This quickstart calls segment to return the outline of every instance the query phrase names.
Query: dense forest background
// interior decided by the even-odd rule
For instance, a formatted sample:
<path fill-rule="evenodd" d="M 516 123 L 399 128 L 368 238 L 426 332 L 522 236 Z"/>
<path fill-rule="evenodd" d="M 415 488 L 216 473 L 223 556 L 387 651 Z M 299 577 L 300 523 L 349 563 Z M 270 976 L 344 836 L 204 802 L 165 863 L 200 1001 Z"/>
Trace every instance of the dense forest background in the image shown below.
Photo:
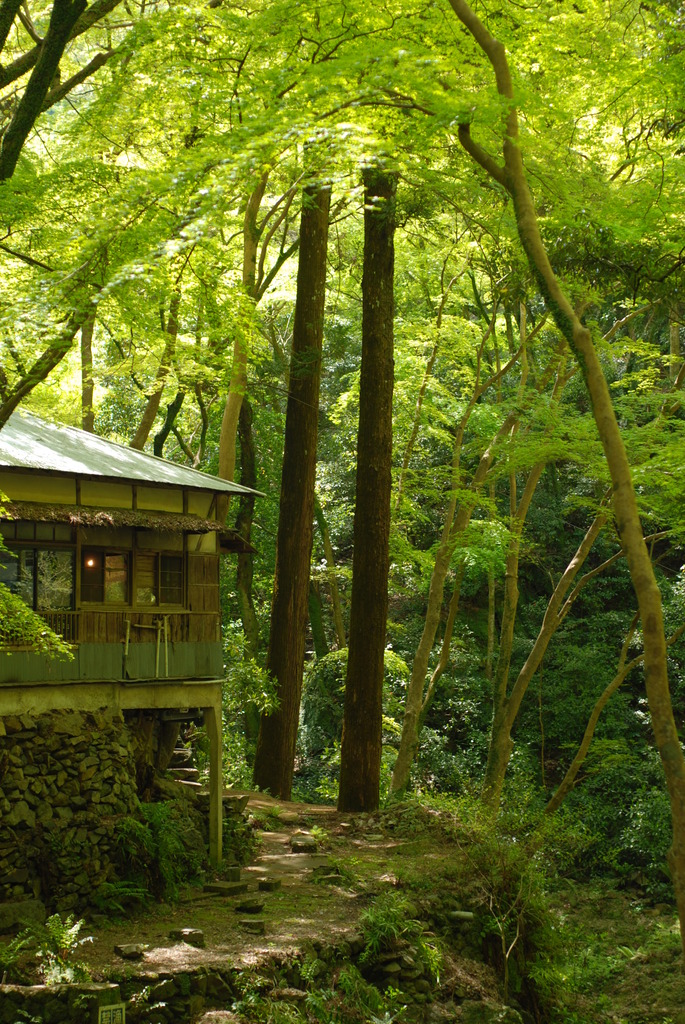
<path fill-rule="evenodd" d="M 388 554 L 379 781 L 381 800 L 415 790 L 556 814 L 570 853 L 588 871 L 640 882 L 655 899 L 672 898 L 674 881 L 685 914 L 685 874 L 666 859 L 685 806 L 681 743 L 675 756 L 675 783 L 664 785 L 664 743 L 655 741 L 643 667 L 645 631 L 616 483 L 574 317 L 587 335 L 607 383 L 661 600 L 675 735 L 682 736 L 685 707 L 685 429 L 682 350 L 685 181 L 685 62 L 680 4 L 668 3 L 455 3 L 244 3 L 3 0 L 0 6 L 2 146 L 0 150 L 0 424 L 19 406 L 257 488 L 265 496 L 230 505 L 228 519 L 256 549 L 223 567 L 226 662 L 226 779 L 251 782 L 261 716 L 299 698 L 302 663 L 287 691 L 274 662 L 272 605 L 278 538 L 313 533 L 304 622 L 289 631 L 304 640 L 306 668 L 292 791 L 309 800 L 337 800 L 344 710 L 354 551 L 375 522 L 355 520 L 357 454 L 368 439 L 360 425 L 360 382 L 369 282 L 369 222 L 377 218 L 394 247 L 394 376 Z M 284 497 L 298 492 L 305 447 L 295 445 L 284 463 L 288 399 L 316 363 L 321 387 L 299 404 L 314 410 L 315 491 L 298 526 L 283 527 Z M 290 358 L 300 301 L 325 288 L 320 357 L 310 346 Z M 326 192 L 324 258 L 302 254 Z M 527 234 L 533 221 L 569 310 L 555 294 Z M 370 171 L 393 184 L 385 197 L 370 187 Z M 533 196 L 529 210 L 513 162 L 522 156 L 521 173 Z M 299 311 L 304 328 L 322 317 Z"/>

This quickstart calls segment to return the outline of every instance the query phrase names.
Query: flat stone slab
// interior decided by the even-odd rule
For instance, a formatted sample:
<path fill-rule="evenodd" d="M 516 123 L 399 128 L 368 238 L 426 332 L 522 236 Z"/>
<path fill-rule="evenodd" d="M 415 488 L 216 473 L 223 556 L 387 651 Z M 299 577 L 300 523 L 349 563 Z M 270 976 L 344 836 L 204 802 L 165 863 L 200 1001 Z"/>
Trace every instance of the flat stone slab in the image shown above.
<path fill-rule="evenodd" d="M 286 824 L 298 824 L 300 821 L 300 814 L 294 811 L 288 810 L 280 810 L 277 815 L 279 822 Z"/>
<path fill-rule="evenodd" d="M 126 944 L 118 945 L 114 947 L 114 952 L 123 959 L 138 961 L 142 959 L 145 952 L 149 948 L 149 944 L 143 943 L 128 943 Z"/>
<path fill-rule="evenodd" d="M 184 942 L 197 948 L 204 948 L 205 944 L 205 938 L 202 930 L 193 928 L 182 928 L 173 930 L 169 934 L 169 938 L 175 941 Z"/>
<path fill-rule="evenodd" d="M 318 852 L 318 845 L 316 839 L 308 833 L 301 832 L 293 835 L 290 840 L 290 848 L 293 853 L 306 853 L 310 854 Z"/>
<path fill-rule="evenodd" d="M 225 881 L 218 881 L 216 882 L 208 883 L 203 886 L 203 891 L 224 896 L 232 896 L 239 895 L 246 892 L 248 888 L 247 882 Z"/>

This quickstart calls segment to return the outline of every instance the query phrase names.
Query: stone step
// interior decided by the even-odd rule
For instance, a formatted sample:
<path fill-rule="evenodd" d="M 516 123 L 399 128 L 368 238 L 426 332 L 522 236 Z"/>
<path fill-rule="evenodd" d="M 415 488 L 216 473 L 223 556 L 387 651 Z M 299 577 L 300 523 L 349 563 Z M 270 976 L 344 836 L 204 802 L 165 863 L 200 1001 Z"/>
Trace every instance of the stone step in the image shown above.
<path fill-rule="evenodd" d="M 170 774 L 175 778 L 181 781 L 197 781 L 199 778 L 199 769 L 192 767 L 176 767 L 168 769 Z"/>
<path fill-rule="evenodd" d="M 193 763 L 193 751 L 187 748 L 176 748 L 173 752 L 169 761 L 168 767 L 171 768 L 188 767 L 192 767 Z"/>
<path fill-rule="evenodd" d="M 248 886 L 247 882 L 239 881 L 218 881 L 216 882 L 208 883 L 203 886 L 203 891 L 210 893 L 228 897 L 241 894 L 247 892 Z"/>

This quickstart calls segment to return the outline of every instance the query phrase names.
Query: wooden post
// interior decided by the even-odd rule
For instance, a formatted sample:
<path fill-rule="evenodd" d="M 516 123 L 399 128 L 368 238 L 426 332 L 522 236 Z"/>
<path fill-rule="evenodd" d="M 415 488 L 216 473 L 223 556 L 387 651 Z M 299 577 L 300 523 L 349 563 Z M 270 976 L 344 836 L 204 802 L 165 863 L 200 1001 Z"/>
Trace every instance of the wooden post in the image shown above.
<path fill-rule="evenodd" d="M 217 704 L 213 706 L 204 708 L 204 724 L 209 739 L 210 749 L 209 792 L 209 844 L 210 862 L 215 867 L 220 864 L 222 857 L 223 792 L 222 764 L 221 705 Z"/>

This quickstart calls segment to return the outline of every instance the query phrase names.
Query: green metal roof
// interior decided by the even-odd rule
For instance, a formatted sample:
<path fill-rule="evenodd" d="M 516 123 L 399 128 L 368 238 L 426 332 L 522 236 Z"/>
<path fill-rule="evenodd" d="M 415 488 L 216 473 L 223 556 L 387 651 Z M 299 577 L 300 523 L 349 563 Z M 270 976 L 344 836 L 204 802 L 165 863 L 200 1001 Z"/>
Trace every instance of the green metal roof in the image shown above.
<path fill-rule="evenodd" d="M 87 478 L 176 487 L 230 494 L 258 493 L 238 484 L 152 456 L 77 428 L 49 422 L 17 409 L 0 431 L 0 468 L 42 471 Z"/>

